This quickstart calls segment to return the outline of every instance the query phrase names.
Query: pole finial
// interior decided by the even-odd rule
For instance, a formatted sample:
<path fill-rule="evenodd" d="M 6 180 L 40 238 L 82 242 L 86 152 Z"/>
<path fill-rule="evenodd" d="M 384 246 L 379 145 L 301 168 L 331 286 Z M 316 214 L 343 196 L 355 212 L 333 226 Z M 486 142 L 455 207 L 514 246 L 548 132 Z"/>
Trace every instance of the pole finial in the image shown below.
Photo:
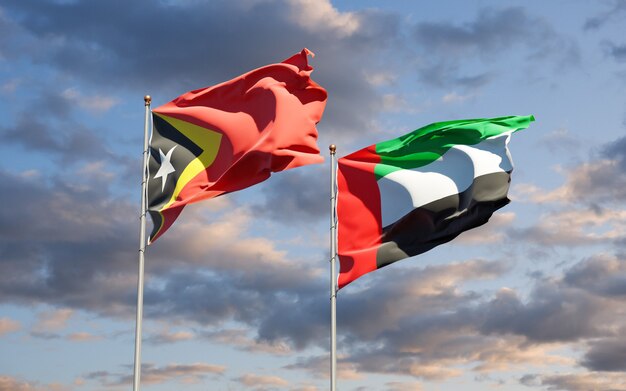
<path fill-rule="evenodd" d="M 149 95 L 145 95 L 144 98 L 145 104 L 146 106 L 151 104 L 151 96 Z"/>
<path fill-rule="evenodd" d="M 330 154 L 333 155 L 335 154 L 336 150 L 336 145 L 334 144 L 330 144 L 329 146 Z"/>

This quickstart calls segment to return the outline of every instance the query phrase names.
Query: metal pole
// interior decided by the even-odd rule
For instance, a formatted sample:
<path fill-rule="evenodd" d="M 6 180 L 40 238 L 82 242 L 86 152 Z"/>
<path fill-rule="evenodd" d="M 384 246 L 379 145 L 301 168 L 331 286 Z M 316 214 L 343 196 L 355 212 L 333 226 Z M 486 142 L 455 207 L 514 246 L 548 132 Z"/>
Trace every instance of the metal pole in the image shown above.
<path fill-rule="evenodd" d="M 140 386 L 141 364 L 142 317 L 143 311 L 144 270 L 144 259 L 146 244 L 146 219 L 147 177 L 148 149 L 151 97 L 147 94 L 144 98 L 145 104 L 144 146 L 143 150 L 141 208 L 140 223 L 140 238 L 138 274 L 137 299 L 136 327 L 135 340 L 134 370 L 133 387 L 133 391 L 138 391 Z"/>
<path fill-rule="evenodd" d="M 336 236 L 337 221 L 336 212 L 336 160 L 335 156 L 336 150 L 336 146 L 332 143 L 329 147 L 331 160 L 331 216 L 330 239 L 330 266 L 331 270 L 330 277 L 330 300 L 331 314 L 330 357 L 331 361 L 330 372 L 330 387 L 331 391 L 336 391 L 337 356 L 336 349 L 336 304 L 337 288 L 336 265 L 336 257 L 337 253 Z"/>

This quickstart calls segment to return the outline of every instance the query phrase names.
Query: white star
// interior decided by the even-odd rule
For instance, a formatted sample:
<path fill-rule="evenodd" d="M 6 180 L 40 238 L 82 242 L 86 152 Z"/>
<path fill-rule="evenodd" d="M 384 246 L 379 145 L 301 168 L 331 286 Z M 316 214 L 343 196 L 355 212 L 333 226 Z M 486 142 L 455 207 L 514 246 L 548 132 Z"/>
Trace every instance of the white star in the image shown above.
<path fill-rule="evenodd" d="M 172 153 L 177 146 L 173 146 L 165 155 L 160 148 L 159 150 L 161 163 L 158 172 L 154 175 L 154 179 L 161 177 L 162 179 L 162 191 L 164 191 L 164 187 L 167 180 L 167 176 L 171 173 L 176 171 L 171 163 L 171 157 Z"/>

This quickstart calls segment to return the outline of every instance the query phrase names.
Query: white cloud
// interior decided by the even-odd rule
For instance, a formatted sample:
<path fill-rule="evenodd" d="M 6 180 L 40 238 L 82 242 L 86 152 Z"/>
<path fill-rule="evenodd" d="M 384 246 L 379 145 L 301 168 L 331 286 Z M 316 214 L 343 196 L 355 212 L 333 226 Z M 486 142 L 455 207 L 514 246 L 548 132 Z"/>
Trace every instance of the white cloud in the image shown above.
<path fill-rule="evenodd" d="M 13 79 L 5 82 L 4 84 L 0 85 L 0 92 L 8 94 L 14 93 L 21 82 L 21 80 L 19 79 Z"/>
<path fill-rule="evenodd" d="M 53 331 L 57 331 L 61 330 L 65 328 L 68 321 L 73 315 L 74 311 L 70 309 L 65 308 L 65 309 L 54 310 L 50 311 L 45 311 L 38 314 L 38 318 L 37 322 L 33 327 L 33 331 L 47 333 Z"/>
<path fill-rule="evenodd" d="M 371 72 L 365 74 L 366 79 L 371 85 L 379 87 L 380 86 L 387 85 L 391 84 L 396 81 L 397 77 L 395 74 L 388 72 Z"/>
<path fill-rule="evenodd" d="M 76 332 L 69 334 L 66 338 L 67 340 L 75 342 L 86 342 L 100 340 L 104 337 L 96 335 L 86 332 Z"/>
<path fill-rule="evenodd" d="M 247 331 L 242 329 L 235 329 L 231 330 L 222 330 L 215 332 L 207 333 L 203 336 L 212 341 L 233 346 L 237 349 L 257 353 L 268 353 L 274 355 L 284 356 L 292 353 L 292 350 L 289 345 L 282 341 L 273 341 L 273 342 L 258 340 L 249 337 Z"/>
<path fill-rule="evenodd" d="M 511 226 L 516 217 L 516 214 L 512 212 L 495 212 L 487 223 L 479 227 L 464 232 L 455 240 L 459 243 L 472 244 L 477 245 L 497 243 L 501 241 L 505 238 L 505 231 L 507 227 Z"/>
<path fill-rule="evenodd" d="M 456 103 L 461 103 L 472 98 L 476 95 L 474 94 L 461 95 L 455 92 L 450 92 L 442 97 L 442 102 L 447 104 Z"/>
<path fill-rule="evenodd" d="M 292 8 L 291 17 L 300 26 L 306 30 L 313 32 L 317 32 L 330 29 L 340 37 L 346 37 L 351 35 L 359 29 L 360 23 L 358 16 L 356 14 L 348 12 L 340 12 L 327 0 L 290 0 Z"/>
<path fill-rule="evenodd" d="M 0 336 L 17 331 L 21 329 L 21 325 L 20 322 L 14 320 L 6 317 L 2 317 L 4 318 L 0 318 Z"/>
<path fill-rule="evenodd" d="M 581 164 L 568 170 L 561 168 L 556 168 L 566 176 L 565 184 L 551 191 L 547 191 L 531 184 L 519 184 L 516 188 L 521 194 L 520 200 L 529 200 L 535 203 L 587 203 L 599 201 L 618 201 L 626 198 L 626 177 L 620 167 L 619 160 L 602 159 L 593 162 Z"/>
<path fill-rule="evenodd" d="M 538 219 L 538 223 L 530 228 L 515 231 L 540 244 L 547 245 L 562 245 L 579 246 L 610 241 L 623 237 L 626 233 L 626 210 L 616 209 L 589 209 L 570 208 L 565 210 L 542 214 Z"/>
<path fill-rule="evenodd" d="M 76 104 L 80 107 L 85 109 L 92 113 L 97 114 L 105 112 L 109 110 L 119 102 L 115 98 L 98 95 L 85 96 L 81 92 L 74 88 L 68 88 L 61 93 L 61 96 L 67 100 Z"/>
<path fill-rule="evenodd" d="M 410 106 L 406 100 L 401 95 L 397 94 L 386 94 L 382 96 L 383 100 L 383 110 L 387 112 L 411 112 Z"/>
<path fill-rule="evenodd" d="M 541 385 L 555 391 L 578 391 L 601 390 L 606 390 L 621 391 L 626 390 L 626 376 L 620 373 L 600 372 L 592 372 L 590 373 L 573 373 L 550 375 L 535 375 L 531 377 L 537 381 L 540 381 Z"/>
<path fill-rule="evenodd" d="M 237 379 L 240 383 L 244 385 L 249 387 L 258 386 L 276 386 L 280 387 L 282 386 L 286 386 L 290 383 L 281 377 L 269 375 L 262 375 L 252 374 L 248 373 L 243 375 Z"/>

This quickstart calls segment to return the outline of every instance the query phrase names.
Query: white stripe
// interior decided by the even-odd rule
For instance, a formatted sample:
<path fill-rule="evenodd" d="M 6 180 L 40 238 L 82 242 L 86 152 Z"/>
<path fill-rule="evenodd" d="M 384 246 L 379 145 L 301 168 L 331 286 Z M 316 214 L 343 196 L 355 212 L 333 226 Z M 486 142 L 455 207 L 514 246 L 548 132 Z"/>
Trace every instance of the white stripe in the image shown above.
<path fill-rule="evenodd" d="M 382 223 L 384 227 L 398 220 L 416 208 L 445 197 L 457 194 L 469 188 L 476 177 L 497 172 L 510 172 L 514 167 L 507 147 L 511 132 L 507 132 L 487 139 L 476 145 L 457 145 L 451 148 L 440 158 L 434 162 L 420 168 L 399 170 L 389 174 L 378 180 L 381 198 Z"/>

